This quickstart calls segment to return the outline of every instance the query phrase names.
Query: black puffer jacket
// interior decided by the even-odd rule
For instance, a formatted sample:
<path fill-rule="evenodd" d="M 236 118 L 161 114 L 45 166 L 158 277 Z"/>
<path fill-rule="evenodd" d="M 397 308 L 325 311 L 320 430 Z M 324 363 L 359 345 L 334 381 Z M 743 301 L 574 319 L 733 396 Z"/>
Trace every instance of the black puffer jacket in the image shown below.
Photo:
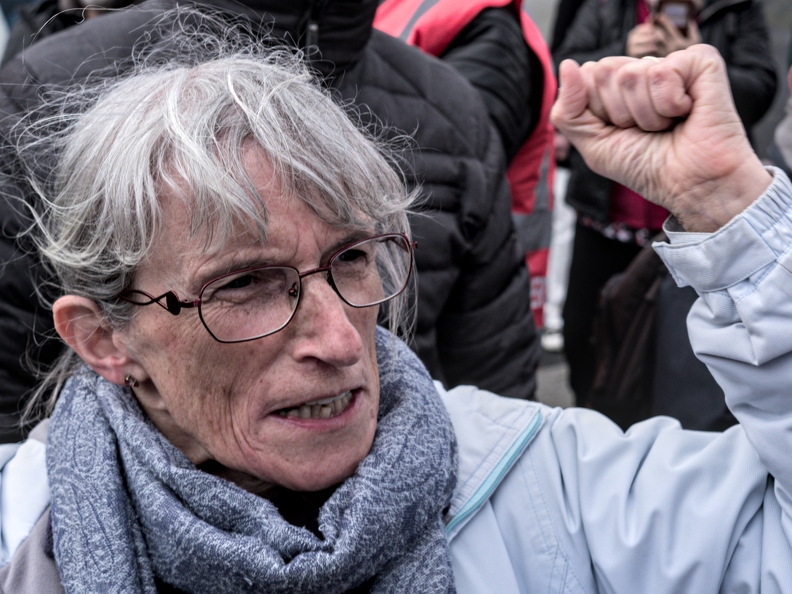
<path fill-rule="evenodd" d="M 365 127 L 379 120 L 394 134 L 401 130 L 412 133 L 419 150 L 405 151 L 409 184 L 423 184 L 420 214 L 410 220 L 419 248 L 416 253 L 419 281 L 416 349 L 435 377 L 450 385 L 471 383 L 508 396 L 527 398 L 534 395 L 538 348 L 529 303 L 528 273 L 517 252 L 502 150 L 478 94 L 449 67 L 371 28 L 378 0 L 333 0 L 329 2 L 252 0 L 247 8 L 232 2 L 212 2 L 212 7 L 251 17 L 251 22 L 269 24 L 274 17 L 274 36 L 302 45 L 313 40 L 305 33 L 312 19 L 318 27 L 318 44 L 322 59 L 314 62 L 342 101 L 355 103 Z M 3 136 L 14 140 L 9 128 L 36 101 L 43 89 L 84 79 L 89 73 L 120 60 L 128 60 L 135 42 L 146 32 L 152 35 L 151 20 L 176 4 L 176 0 L 154 0 L 129 10 L 100 17 L 43 40 L 9 63 L 0 74 L 0 113 Z M 3 420 L 14 420 L 20 398 L 35 382 L 23 363 L 23 352 L 32 351 L 35 362 L 50 363 L 62 347 L 53 341 L 44 341 L 44 348 L 33 348 L 32 343 L 53 330 L 49 312 L 39 307 L 32 290 L 41 280 L 40 266 L 8 238 L 25 224 L 7 197 L 0 212 L 6 236 L 0 243 L 0 259 L 4 266 L 0 280 L 0 405 Z M 19 164 L 10 150 L 2 152 L 0 164 L 4 173 L 18 173 Z M 19 184 L 5 184 L 4 193 L 31 199 L 29 190 Z M 155 47 L 169 43 L 155 32 L 148 43 Z M 6 440 L 15 433 L 6 429 Z"/>
<path fill-rule="evenodd" d="M 737 111 L 749 135 L 751 129 L 769 109 L 775 95 L 777 82 L 774 62 L 769 43 L 769 36 L 761 4 L 758 0 L 708 0 L 698 16 L 698 24 L 703 42 L 715 46 L 724 58 Z M 561 45 L 553 54 L 556 65 L 565 59 L 571 58 L 582 64 L 587 61 L 595 61 L 605 57 L 625 55 L 628 32 L 636 26 L 636 0 L 586 0 L 579 10 Z M 595 174 L 588 169 L 578 153 L 574 150 L 570 158 L 572 171 L 567 192 L 567 200 L 580 213 L 602 223 L 608 223 L 610 181 Z"/>

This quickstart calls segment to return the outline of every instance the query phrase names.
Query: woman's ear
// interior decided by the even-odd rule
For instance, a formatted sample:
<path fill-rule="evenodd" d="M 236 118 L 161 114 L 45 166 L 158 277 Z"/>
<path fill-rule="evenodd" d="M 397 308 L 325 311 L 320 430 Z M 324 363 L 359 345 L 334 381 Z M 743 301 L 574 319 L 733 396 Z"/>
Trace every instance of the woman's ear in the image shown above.
<path fill-rule="evenodd" d="M 53 306 L 53 316 L 55 329 L 68 346 L 72 348 L 83 361 L 104 378 L 114 383 L 123 385 L 131 360 L 120 341 L 116 340 L 115 332 L 108 324 L 98 305 L 92 299 L 71 295 L 67 295 L 56 300 Z"/>

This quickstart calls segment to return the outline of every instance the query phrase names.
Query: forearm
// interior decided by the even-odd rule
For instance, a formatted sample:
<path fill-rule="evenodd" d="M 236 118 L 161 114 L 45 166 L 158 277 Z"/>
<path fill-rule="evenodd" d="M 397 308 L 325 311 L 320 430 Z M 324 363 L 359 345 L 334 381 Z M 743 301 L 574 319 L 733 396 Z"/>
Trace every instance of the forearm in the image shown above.
<path fill-rule="evenodd" d="M 678 283 L 693 286 L 702 298 L 692 307 L 688 320 L 690 336 L 696 354 L 706 363 L 726 394 L 727 403 L 744 428 L 763 463 L 777 480 L 777 488 L 787 495 L 778 498 L 789 506 L 788 494 L 792 492 L 792 473 L 787 452 L 792 448 L 792 401 L 789 397 L 788 380 L 792 375 L 792 254 L 792 185 L 783 173 L 777 171 L 771 187 L 743 213 L 713 234 L 669 233 L 671 244 L 661 244 L 655 248 L 667 264 Z"/>

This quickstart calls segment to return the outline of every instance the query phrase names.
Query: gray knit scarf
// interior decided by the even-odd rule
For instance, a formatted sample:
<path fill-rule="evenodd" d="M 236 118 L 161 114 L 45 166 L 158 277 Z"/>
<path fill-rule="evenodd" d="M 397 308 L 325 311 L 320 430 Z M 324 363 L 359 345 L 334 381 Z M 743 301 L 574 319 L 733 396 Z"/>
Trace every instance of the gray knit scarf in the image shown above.
<path fill-rule="evenodd" d="M 199 470 L 157 431 L 140 409 L 131 391 L 106 381 L 86 368 L 70 379 L 62 391 L 48 432 L 47 465 L 52 496 L 51 513 L 55 558 L 66 593 L 156 593 L 155 577 L 186 592 L 240 593 L 245 592 L 292 593 L 344 592 L 376 575 L 372 592 L 454 593 L 449 551 L 440 514 L 448 504 L 456 481 L 456 444 L 448 416 L 423 365 L 405 345 L 378 327 L 377 350 L 381 379 L 379 422 L 372 449 L 352 477 L 346 480 L 323 505 L 318 518 L 322 539 L 305 529 L 288 524 L 270 502 L 243 490 L 232 483 Z"/>

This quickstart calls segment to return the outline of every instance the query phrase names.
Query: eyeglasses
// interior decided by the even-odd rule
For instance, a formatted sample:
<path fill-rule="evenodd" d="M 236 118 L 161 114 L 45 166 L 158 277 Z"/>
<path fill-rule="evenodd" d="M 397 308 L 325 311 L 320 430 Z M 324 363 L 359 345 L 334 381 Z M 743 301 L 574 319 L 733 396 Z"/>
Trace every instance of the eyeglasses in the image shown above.
<path fill-rule="evenodd" d="M 173 290 L 156 297 L 139 290 L 127 290 L 117 297 L 134 305 L 145 306 L 155 303 L 176 316 L 185 308 L 197 308 L 202 323 L 213 338 L 222 343 L 243 342 L 262 338 L 282 330 L 294 318 L 302 293 L 301 280 L 307 276 L 327 272 L 327 282 L 347 305 L 356 308 L 375 306 L 394 298 L 405 290 L 413 265 L 413 251 L 417 246 L 403 234 L 384 234 L 352 243 L 343 247 L 333 254 L 326 265 L 303 272 L 289 266 L 263 266 L 248 268 L 224 274 L 205 283 L 195 301 L 182 301 Z"/>

